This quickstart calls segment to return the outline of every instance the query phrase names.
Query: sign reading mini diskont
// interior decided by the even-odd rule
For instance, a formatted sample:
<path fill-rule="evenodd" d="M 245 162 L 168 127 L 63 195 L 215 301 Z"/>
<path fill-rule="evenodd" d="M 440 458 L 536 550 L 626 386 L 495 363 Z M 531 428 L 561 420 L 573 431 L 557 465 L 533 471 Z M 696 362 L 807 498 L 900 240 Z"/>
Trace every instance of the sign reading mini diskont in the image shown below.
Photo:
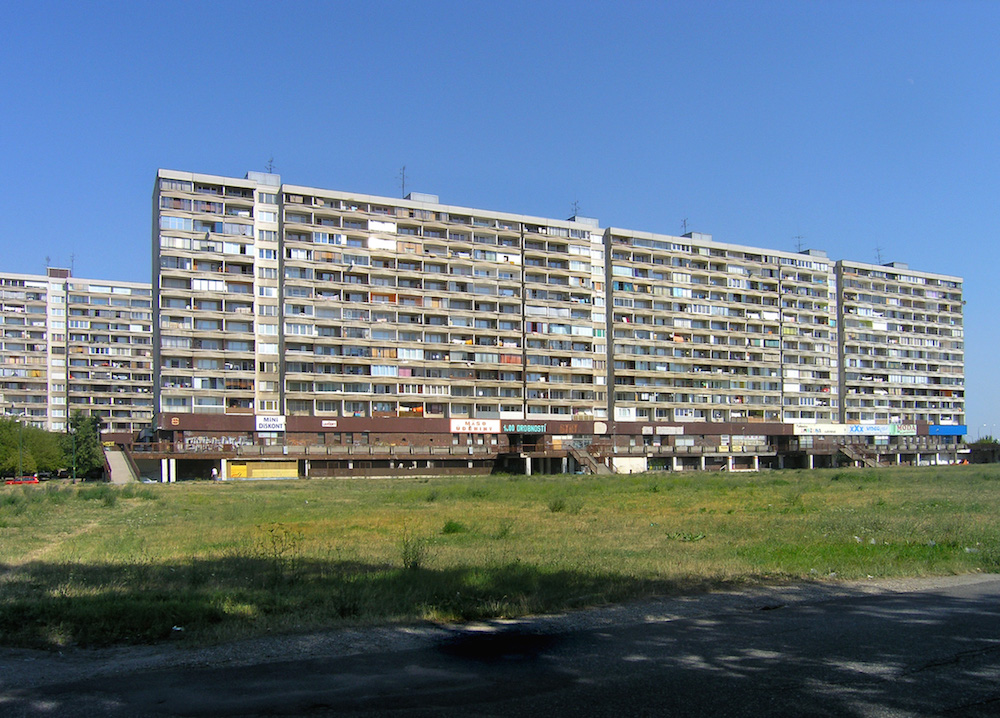
<path fill-rule="evenodd" d="M 265 416 L 257 415 L 255 418 L 255 431 L 260 432 L 285 432 L 285 422 L 286 418 L 284 415 L 278 416 Z"/>

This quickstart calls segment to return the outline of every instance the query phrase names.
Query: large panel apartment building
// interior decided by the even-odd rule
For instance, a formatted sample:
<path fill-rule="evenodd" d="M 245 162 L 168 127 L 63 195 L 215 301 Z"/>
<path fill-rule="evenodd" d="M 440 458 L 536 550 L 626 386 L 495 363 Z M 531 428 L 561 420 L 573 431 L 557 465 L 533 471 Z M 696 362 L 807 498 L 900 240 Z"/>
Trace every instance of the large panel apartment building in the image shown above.
<path fill-rule="evenodd" d="M 101 418 L 104 433 L 130 435 L 153 423 L 153 366 L 151 289 L 149 284 L 76 278 L 66 269 L 49 268 L 45 275 L 0 273 L 0 412 L 48 431 L 64 432 L 74 411 Z"/>
<path fill-rule="evenodd" d="M 608 227 L 584 216 L 560 220 L 444 205 L 435 196 L 412 193 L 402 200 L 284 184 L 276 174 L 249 173 L 244 179 L 161 170 L 155 183 L 153 240 L 154 388 L 159 427 L 176 447 L 230 456 L 269 448 L 306 455 L 296 470 L 316 475 L 393 470 L 402 452 L 417 470 L 444 470 L 455 452 L 486 453 L 485 463 L 463 457 L 461 468 L 483 468 L 504 455 L 557 461 L 556 466 L 590 468 L 591 459 L 620 471 L 665 467 L 743 466 L 733 455 L 754 454 L 750 468 L 791 455 L 833 454 L 852 436 L 897 458 L 953 448 L 964 431 L 962 279 L 890 265 L 830 261 L 821 250 L 795 253 L 720 243 L 698 233 L 677 237 Z"/>

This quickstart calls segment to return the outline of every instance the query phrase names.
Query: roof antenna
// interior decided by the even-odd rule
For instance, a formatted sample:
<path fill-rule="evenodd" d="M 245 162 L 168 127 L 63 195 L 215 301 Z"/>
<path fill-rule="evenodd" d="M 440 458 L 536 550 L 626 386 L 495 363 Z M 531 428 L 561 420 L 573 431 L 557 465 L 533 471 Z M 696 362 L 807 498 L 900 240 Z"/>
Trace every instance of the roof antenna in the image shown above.
<path fill-rule="evenodd" d="M 880 265 L 884 264 L 882 250 L 877 244 L 875 250 L 876 259 L 876 263 Z"/>
<path fill-rule="evenodd" d="M 265 167 L 267 174 L 273 174 L 274 167 L 273 156 L 271 156 L 267 162 Z"/>
<path fill-rule="evenodd" d="M 685 218 L 681 220 L 681 229 L 682 235 L 686 234 L 688 230 L 687 231 L 688 224 L 688 220 L 689 219 Z"/>
<path fill-rule="evenodd" d="M 574 200 L 571 205 L 572 209 L 572 216 L 575 217 L 579 215 L 580 205 L 578 200 Z"/>
<path fill-rule="evenodd" d="M 406 167 L 407 166 L 403 165 L 400 170 L 399 175 L 400 184 L 401 188 L 401 197 L 405 199 L 406 193 L 406 189 L 405 191 L 406 183 Z"/>
<path fill-rule="evenodd" d="M 70 258 L 70 276 L 73 276 L 73 272 L 75 261 L 75 254 L 71 253 Z"/>
<path fill-rule="evenodd" d="M 796 252 L 801 253 L 804 245 L 802 240 L 806 237 L 802 235 L 797 235 L 792 237 L 792 239 L 796 240 L 795 244 Z"/>

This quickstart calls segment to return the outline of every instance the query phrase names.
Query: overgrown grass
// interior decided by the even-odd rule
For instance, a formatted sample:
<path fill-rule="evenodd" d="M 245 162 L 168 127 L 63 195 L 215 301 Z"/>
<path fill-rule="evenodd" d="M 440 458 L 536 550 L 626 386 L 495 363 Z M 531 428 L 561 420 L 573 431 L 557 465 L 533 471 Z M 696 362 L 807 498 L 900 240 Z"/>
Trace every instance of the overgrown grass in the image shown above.
<path fill-rule="evenodd" d="M 170 638 L 199 642 L 349 624 L 422 620 L 464 620 L 561 610 L 649 596 L 774 581 L 926 575 L 1000 570 L 1000 466 L 967 466 L 912 469 L 795 471 L 740 475 L 656 474 L 615 477 L 511 477 L 216 483 L 116 487 L 49 485 L 0 488 L 0 642 L 10 645 L 58 646 L 153 642 Z"/>

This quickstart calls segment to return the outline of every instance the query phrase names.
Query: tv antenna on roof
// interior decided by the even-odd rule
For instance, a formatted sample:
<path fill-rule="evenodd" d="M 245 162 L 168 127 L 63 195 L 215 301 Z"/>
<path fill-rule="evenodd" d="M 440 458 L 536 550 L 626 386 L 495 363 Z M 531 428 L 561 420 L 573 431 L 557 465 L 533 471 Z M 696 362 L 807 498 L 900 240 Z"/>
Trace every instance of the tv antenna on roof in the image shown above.
<path fill-rule="evenodd" d="M 407 166 L 403 165 L 400 170 L 399 175 L 400 184 L 401 188 L 401 197 L 405 199 L 406 193 L 405 187 L 406 185 L 406 167 Z"/>
<path fill-rule="evenodd" d="M 796 252 L 801 253 L 804 245 L 802 240 L 806 237 L 802 235 L 797 235 L 792 237 L 795 241 L 795 246 Z"/>
<path fill-rule="evenodd" d="M 877 244 L 875 248 L 876 263 L 880 265 L 884 264 L 883 257 L 881 248 Z"/>
<path fill-rule="evenodd" d="M 682 235 L 687 233 L 688 222 L 688 218 L 683 218 L 681 222 L 681 231 Z"/>
<path fill-rule="evenodd" d="M 265 166 L 266 172 L 269 174 L 273 174 L 274 166 L 274 157 L 270 157 Z"/>
<path fill-rule="evenodd" d="M 572 216 L 575 217 L 579 215 L 580 208 L 580 204 L 578 200 L 574 200 L 571 205 L 572 209 Z"/>

